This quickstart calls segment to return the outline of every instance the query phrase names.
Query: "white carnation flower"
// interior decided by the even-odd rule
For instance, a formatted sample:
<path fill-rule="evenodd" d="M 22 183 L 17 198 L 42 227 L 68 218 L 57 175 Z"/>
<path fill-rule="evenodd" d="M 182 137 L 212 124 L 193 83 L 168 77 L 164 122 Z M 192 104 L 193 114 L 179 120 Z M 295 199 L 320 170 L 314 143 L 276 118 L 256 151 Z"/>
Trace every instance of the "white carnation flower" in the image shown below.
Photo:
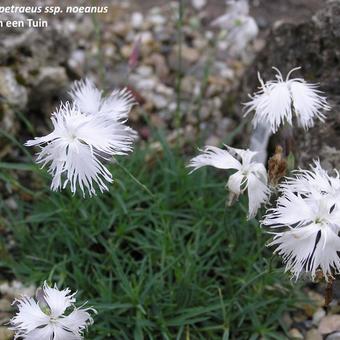
<path fill-rule="evenodd" d="M 224 49 L 228 49 L 231 55 L 237 56 L 243 52 L 248 44 L 258 35 L 259 29 L 253 17 L 249 16 L 249 5 L 247 0 L 231 0 L 227 2 L 227 12 L 213 21 L 211 25 L 226 31 L 227 35 L 220 46 Z"/>
<path fill-rule="evenodd" d="M 297 279 L 302 271 L 310 272 L 313 279 L 318 269 L 322 271 L 326 279 L 340 269 L 340 259 L 338 255 L 340 248 L 340 239 L 339 235 L 340 227 L 339 192 L 340 184 L 339 176 L 331 177 L 326 171 L 322 169 L 319 163 L 315 161 L 315 166 L 310 170 L 297 170 L 295 178 L 288 178 L 280 188 L 281 195 L 278 200 L 275 208 L 269 209 L 263 219 L 262 224 L 273 228 L 274 239 L 269 245 L 277 246 L 275 252 L 282 256 L 286 266 L 286 271 L 290 271 Z"/>
<path fill-rule="evenodd" d="M 136 137 L 135 131 L 125 125 L 123 119 L 126 120 L 128 112 L 131 107 L 131 98 L 127 92 L 117 92 L 106 99 L 101 99 L 99 90 L 92 86 L 93 84 L 85 81 L 78 90 L 78 99 L 73 103 L 62 104 L 51 117 L 54 130 L 45 137 L 37 137 L 33 140 L 29 140 L 25 145 L 30 146 L 40 145 L 41 149 L 37 158 L 37 163 L 44 165 L 49 164 L 49 172 L 53 177 L 51 189 L 55 191 L 66 187 L 69 183 L 72 193 L 75 193 L 78 185 L 85 197 L 86 189 L 90 196 L 96 193 L 95 184 L 101 192 L 109 189 L 105 183 L 113 181 L 111 174 L 101 161 L 107 161 L 114 155 L 124 155 L 132 151 L 133 143 Z"/>
<path fill-rule="evenodd" d="M 306 197 L 314 196 L 321 199 L 326 196 L 331 196 L 335 200 L 339 197 L 340 193 L 340 179 L 338 171 L 334 168 L 335 176 L 330 176 L 327 171 L 322 168 L 319 161 L 314 161 L 312 166 L 310 170 L 304 170 L 300 169 L 293 172 L 295 177 L 286 178 L 285 182 L 281 186 L 282 189 L 298 192 Z"/>
<path fill-rule="evenodd" d="M 76 300 L 71 292 L 68 288 L 64 290 L 58 290 L 56 286 L 52 288 L 45 282 L 41 291 L 37 293 L 37 299 L 25 296 L 14 301 L 18 308 L 16 315 L 10 320 L 11 330 L 15 331 L 15 339 L 30 340 L 46 339 L 51 340 L 79 340 L 83 339 L 83 331 L 94 322 L 89 312 L 97 312 L 92 308 L 77 308 L 74 304 Z"/>
<path fill-rule="evenodd" d="M 321 96 L 322 92 L 318 90 L 316 84 L 310 84 L 306 82 L 301 78 L 289 79 L 291 73 L 299 68 L 292 69 L 284 80 L 281 73 L 277 68 L 272 68 L 277 71 L 276 80 L 270 81 L 264 83 L 259 74 L 258 76 L 261 86 L 260 90 L 251 97 L 251 101 L 245 103 L 246 111 L 245 116 L 252 111 L 256 111 L 252 122 L 255 128 L 259 123 L 269 124 L 273 133 L 277 131 L 280 125 L 287 123 L 292 125 L 293 113 L 296 116 L 298 125 L 306 129 L 314 126 L 314 120 L 317 119 L 324 121 L 325 117 L 323 111 L 331 110 L 325 97 Z"/>
<path fill-rule="evenodd" d="M 267 201 L 269 197 L 270 191 L 267 185 L 267 175 L 266 170 L 263 164 L 252 161 L 253 158 L 256 154 L 256 152 L 228 147 L 226 146 L 230 151 L 225 150 L 212 146 L 206 146 L 202 154 L 193 158 L 190 162 L 188 166 L 193 168 L 192 172 L 206 165 L 213 166 L 220 169 L 231 169 L 238 170 L 232 175 L 231 175 L 227 183 L 229 190 L 237 196 L 237 197 L 247 189 L 249 201 L 249 212 L 248 217 L 250 218 L 254 217 L 261 204 Z"/>
<path fill-rule="evenodd" d="M 116 90 L 106 97 L 103 97 L 102 91 L 98 90 L 93 82 L 89 79 L 84 79 L 86 80 L 76 81 L 70 93 L 72 99 L 81 112 L 87 114 L 104 115 L 117 121 L 126 121 L 131 108 L 135 105 L 135 101 L 130 91 L 125 88 L 121 90 Z"/>

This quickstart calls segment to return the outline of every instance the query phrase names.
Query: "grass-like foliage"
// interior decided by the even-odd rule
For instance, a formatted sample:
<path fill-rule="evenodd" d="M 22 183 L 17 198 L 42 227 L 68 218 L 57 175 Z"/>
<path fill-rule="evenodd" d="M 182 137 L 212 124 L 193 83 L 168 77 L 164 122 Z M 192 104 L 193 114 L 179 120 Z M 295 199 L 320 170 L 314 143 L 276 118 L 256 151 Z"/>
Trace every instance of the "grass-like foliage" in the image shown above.
<path fill-rule="evenodd" d="M 226 208 L 225 178 L 215 170 L 203 169 L 190 176 L 185 166 L 187 159 L 180 152 L 171 150 L 163 143 L 163 152 L 150 161 L 145 157 L 150 156 L 150 150 L 137 149 L 131 156 L 119 161 L 122 166 L 114 165 L 111 170 L 116 180 L 109 192 L 90 199 L 72 195 L 67 192 L 53 193 L 48 188 L 50 178 L 41 172 L 33 176 L 43 178 L 42 189 L 23 193 L 24 188 L 7 174 L 17 166 L 0 163 L 1 178 L 27 200 L 17 199 L 18 210 L 12 211 L 0 199 L 1 215 L 5 227 L 16 242 L 10 251 L 5 241 L 2 245 L 0 264 L 4 270 L 27 283 L 32 282 L 40 284 L 46 279 L 78 291 L 78 301 L 86 300 L 99 311 L 85 338 L 93 339 L 256 339 L 262 335 L 265 339 L 280 339 L 285 330 L 279 328 L 282 313 L 290 309 L 296 304 L 298 297 L 297 289 L 270 260 L 270 253 L 265 247 L 266 237 L 255 221 L 246 221 L 246 210 L 241 202 L 230 208 Z M 153 193 L 148 193 L 129 173 L 133 175 Z M 22 166 L 20 171 L 30 170 L 31 166 Z"/>

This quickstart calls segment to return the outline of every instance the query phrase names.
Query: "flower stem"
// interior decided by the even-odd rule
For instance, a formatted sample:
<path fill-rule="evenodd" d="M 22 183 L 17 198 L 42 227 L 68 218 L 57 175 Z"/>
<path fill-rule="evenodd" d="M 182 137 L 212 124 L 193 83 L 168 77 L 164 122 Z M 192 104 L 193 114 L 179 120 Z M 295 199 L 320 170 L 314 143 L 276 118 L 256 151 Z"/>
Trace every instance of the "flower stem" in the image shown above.
<path fill-rule="evenodd" d="M 152 197 L 154 197 L 154 195 L 150 190 L 149 188 L 148 188 L 137 179 L 130 171 L 116 160 L 115 159 L 115 164 L 117 164 L 132 180 L 145 191 Z"/>

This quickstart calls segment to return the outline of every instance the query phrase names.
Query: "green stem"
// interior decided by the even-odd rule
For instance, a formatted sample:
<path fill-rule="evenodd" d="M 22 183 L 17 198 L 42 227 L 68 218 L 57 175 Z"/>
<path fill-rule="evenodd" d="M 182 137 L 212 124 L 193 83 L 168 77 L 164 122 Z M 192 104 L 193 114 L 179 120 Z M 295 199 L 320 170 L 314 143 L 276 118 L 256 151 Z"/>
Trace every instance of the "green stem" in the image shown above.
<path fill-rule="evenodd" d="M 178 46 L 177 57 L 177 64 L 176 87 L 176 110 L 175 123 L 175 127 L 177 130 L 180 126 L 181 122 L 181 96 L 182 74 L 182 54 L 183 32 L 183 13 L 184 7 L 183 0 L 178 0 L 179 4 L 179 8 L 177 26 L 177 42 Z"/>
<path fill-rule="evenodd" d="M 132 180 L 145 191 L 152 197 L 154 198 L 154 194 L 143 184 L 125 167 L 121 164 L 115 159 L 115 164 L 117 164 Z"/>

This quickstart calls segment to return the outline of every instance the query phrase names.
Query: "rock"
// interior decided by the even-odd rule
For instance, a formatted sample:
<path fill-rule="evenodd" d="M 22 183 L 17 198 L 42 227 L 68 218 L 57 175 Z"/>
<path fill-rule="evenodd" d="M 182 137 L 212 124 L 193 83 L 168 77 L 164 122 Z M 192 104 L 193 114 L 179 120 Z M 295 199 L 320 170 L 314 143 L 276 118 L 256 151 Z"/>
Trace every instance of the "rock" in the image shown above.
<path fill-rule="evenodd" d="M 336 332 L 332 334 L 328 336 L 327 336 L 325 340 L 340 340 L 340 332 Z"/>
<path fill-rule="evenodd" d="M 208 137 L 208 138 L 205 143 L 206 145 L 215 146 L 220 146 L 221 140 L 216 136 L 212 136 Z"/>
<path fill-rule="evenodd" d="M 79 78 L 83 76 L 85 71 L 85 62 L 86 58 L 85 51 L 81 49 L 76 49 L 78 50 L 73 51 L 70 57 L 67 62 L 68 67 L 70 71 L 74 73 Z"/>
<path fill-rule="evenodd" d="M 139 37 L 140 37 L 141 44 L 147 44 L 152 42 L 153 40 L 153 36 L 151 32 L 150 31 L 146 31 L 141 33 L 140 33 Z"/>
<path fill-rule="evenodd" d="M 153 90 L 156 87 L 157 83 L 155 79 L 151 78 L 141 79 L 139 78 L 136 83 L 135 85 L 138 90 L 149 91 Z"/>
<path fill-rule="evenodd" d="M 143 65 L 139 66 L 136 70 L 136 74 L 137 72 L 141 77 L 146 78 L 144 77 L 149 77 L 153 74 L 153 70 L 152 67 Z"/>
<path fill-rule="evenodd" d="M 181 54 L 182 58 L 181 63 L 181 69 L 179 69 L 178 59 L 179 47 L 180 46 L 175 46 L 172 50 L 172 52 L 169 58 L 169 63 L 171 68 L 175 71 L 179 71 L 184 72 L 199 60 L 200 56 L 199 51 L 196 49 L 183 45 L 181 49 Z"/>
<path fill-rule="evenodd" d="M 307 294 L 309 299 L 311 300 L 313 304 L 320 308 L 322 308 L 324 306 L 325 302 L 325 300 L 324 296 L 317 292 L 312 290 L 308 290 Z"/>
<path fill-rule="evenodd" d="M 192 0 L 191 3 L 194 9 L 195 8 L 197 10 L 201 10 L 202 8 L 206 6 L 207 2 L 207 0 Z"/>
<path fill-rule="evenodd" d="M 9 300 L 5 299 L 0 299 L 0 312 L 7 312 L 11 310 L 11 304 Z"/>
<path fill-rule="evenodd" d="M 4 201 L 4 202 L 7 207 L 12 210 L 17 210 L 18 208 L 18 204 L 16 200 L 12 197 L 9 198 Z"/>
<path fill-rule="evenodd" d="M 322 308 L 318 308 L 315 313 L 314 312 L 313 318 L 312 320 L 314 325 L 319 325 L 320 321 L 325 317 L 326 313 L 324 309 Z"/>
<path fill-rule="evenodd" d="M 336 331 L 340 331 L 340 315 L 329 315 L 324 318 L 321 321 L 319 325 L 318 329 L 321 334 L 328 334 Z"/>
<path fill-rule="evenodd" d="M 169 69 L 167 65 L 166 60 L 164 56 L 158 53 L 153 53 L 146 62 L 149 63 L 154 66 L 155 70 L 155 72 L 160 79 L 165 79 L 169 74 Z"/>
<path fill-rule="evenodd" d="M 293 321 L 289 313 L 285 312 L 287 313 L 284 313 L 281 319 L 281 321 L 288 330 L 292 325 L 293 323 Z"/>
<path fill-rule="evenodd" d="M 153 101 L 154 104 L 157 109 L 162 109 L 168 106 L 168 101 L 164 96 L 156 94 L 155 93 L 152 97 Z"/>
<path fill-rule="evenodd" d="M 293 74 L 295 78 L 303 75 L 305 80 L 314 83 L 319 83 L 321 88 L 325 93 L 333 109 L 327 113 L 326 124 L 318 121 L 315 126 L 306 132 L 300 129 L 295 128 L 295 146 L 297 158 L 297 166 L 306 167 L 314 158 L 320 158 L 322 165 L 328 168 L 340 168 L 340 135 L 339 131 L 340 125 L 340 65 L 339 61 L 340 55 L 340 45 L 334 42 L 340 40 L 340 0 L 327 0 L 320 11 L 310 20 L 300 23 L 293 23 L 283 22 L 272 30 L 267 39 L 266 46 L 259 54 L 251 67 L 245 72 L 246 76 L 243 81 L 243 96 L 238 102 L 246 101 L 247 94 L 255 91 L 258 86 L 257 72 L 260 71 L 264 79 L 273 79 L 272 66 L 278 67 L 284 75 L 294 67 L 302 66 L 302 70 Z M 277 143 L 272 139 L 272 145 Z"/>
<path fill-rule="evenodd" d="M 305 340 L 321 340 L 323 339 L 321 335 L 318 331 L 317 329 L 310 329 L 310 330 L 306 332 L 305 336 Z"/>
<path fill-rule="evenodd" d="M 151 14 L 153 15 L 149 16 L 148 20 L 150 21 L 152 25 L 156 26 L 160 26 L 165 24 L 166 20 L 166 19 L 163 15 L 157 14 Z"/>
<path fill-rule="evenodd" d="M 10 330 L 6 327 L 4 326 L 0 326 L 0 339 L 3 340 L 9 340 L 13 338 L 14 334 L 14 332 Z"/>
<path fill-rule="evenodd" d="M 12 300 L 19 297 L 23 295 L 32 296 L 35 294 L 36 287 L 32 285 L 28 286 L 24 286 L 21 282 L 15 280 L 11 282 L 4 282 L 0 284 L 0 293 L 7 296 Z"/>
<path fill-rule="evenodd" d="M 142 13 L 138 12 L 133 12 L 131 16 L 131 24 L 133 28 L 138 29 L 142 27 L 144 21 L 144 17 Z"/>
<path fill-rule="evenodd" d="M 15 133 L 15 111 L 22 111 L 25 107 L 27 105 L 28 97 L 27 91 L 25 87 L 19 84 L 14 73 L 11 68 L 7 67 L 0 67 L 0 94 L 1 98 L 0 105 L 0 127 L 9 133 Z"/>
<path fill-rule="evenodd" d="M 294 328 L 290 330 L 289 331 L 290 339 L 295 339 L 293 340 L 297 339 L 295 340 L 300 339 L 304 339 L 303 335 L 301 333 L 298 329 Z"/>
<path fill-rule="evenodd" d="M 44 66 L 46 67 L 41 67 L 35 79 L 34 80 L 32 88 L 30 92 L 30 98 L 29 105 L 31 110 L 40 110 L 48 114 L 54 111 L 55 107 L 57 103 L 52 99 L 60 97 L 61 94 L 65 92 L 69 84 L 69 80 L 64 67 L 58 66 Z M 41 101 L 41 98 L 48 98 L 51 100 L 45 101 Z"/>
<path fill-rule="evenodd" d="M 198 51 L 196 49 L 183 45 L 182 48 L 182 58 L 189 63 L 194 63 L 198 60 L 200 56 Z M 178 48 L 176 48 L 176 53 L 178 52 Z"/>

